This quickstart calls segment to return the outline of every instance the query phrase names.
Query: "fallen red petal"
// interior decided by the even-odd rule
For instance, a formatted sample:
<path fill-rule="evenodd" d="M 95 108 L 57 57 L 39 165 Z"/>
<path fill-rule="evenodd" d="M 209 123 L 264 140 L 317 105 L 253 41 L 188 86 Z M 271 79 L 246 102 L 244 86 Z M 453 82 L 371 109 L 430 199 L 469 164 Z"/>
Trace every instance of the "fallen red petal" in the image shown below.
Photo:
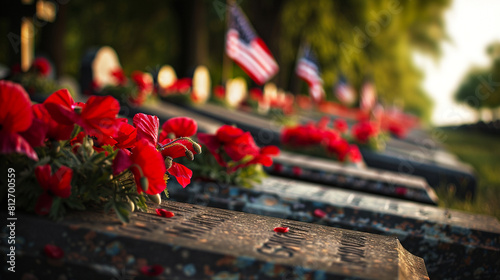
<path fill-rule="evenodd" d="M 274 230 L 275 232 L 280 233 L 285 233 L 289 232 L 289 227 L 275 227 Z"/>
<path fill-rule="evenodd" d="M 64 251 L 59 247 L 55 245 L 50 244 L 46 244 L 44 248 L 44 252 L 46 256 L 52 259 L 60 259 L 64 257 Z"/>
<path fill-rule="evenodd" d="M 313 213 L 314 216 L 321 219 L 325 217 L 327 214 L 327 213 L 320 209 L 315 209 Z"/>
<path fill-rule="evenodd" d="M 160 209 L 156 209 L 156 212 L 159 216 L 169 218 L 173 217 L 176 215 L 172 212 L 164 209 L 158 208 Z"/>
<path fill-rule="evenodd" d="M 157 276 L 163 273 L 164 269 L 161 265 L 153 265 L 149 266 L 144 266 L 140 268 L 140 270 L 143 275 L 150 276 Z"/>

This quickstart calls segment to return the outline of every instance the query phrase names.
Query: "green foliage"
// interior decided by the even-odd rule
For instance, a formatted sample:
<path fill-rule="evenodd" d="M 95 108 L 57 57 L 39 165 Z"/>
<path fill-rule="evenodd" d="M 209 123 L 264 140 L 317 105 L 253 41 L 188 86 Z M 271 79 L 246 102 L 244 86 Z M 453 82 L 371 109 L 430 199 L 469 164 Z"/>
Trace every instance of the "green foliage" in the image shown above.
<path fill-rule="evenodd" d="M 473 68 L 467 73 L 455 94 L 455 100 L 460 103 L 464 103 L 470 107 L 477 110 L 484 108 L 496 108 L 500 106 L 500 51 L 500 43 L 493 43 L 486 49 L 492 58 L 490 66 L 485 68 Z"/>
<path fill-rule="evenodd" d="M 204 147 L 202 153 L 197 156 L 196 161 L 190 161 L 184 158 L 179 161 L 193 171 L 193 179 L 212 180 L 217 182 L 250 188 L 257 183 L 261 183 L 263 178 L 267 177 L 267 175 L 260 164 L 253 164 L 243 168 L 238 169 L 233 172 L 228 172 L 227 169 L 219 165 L 212 154 Z M 234 166 L 242 162 L 233 162 L 228 160 L 229 167 Z M 246 159 L 242 159 L 243 162 Z"/>
<path fill-rule="evenodd" d="M 462 160 L 472 165 L 476 171 L 478 182 L 475 199 L 463 201 L 456 198 L 452 189 L 449 190 L 443 189 L 437 192 L 440 199 L 440 206 L 452 208 L 470 212 L 492 215 L 500 219 L 500 177 L 498 173 L 500 169 L 500 164 L 498 160 L 500 157 L 500 143 L 497 137 L 476 132 L 448 129 L 439 131 L 442 136 L 442 141 L 449 151 L 454 153 Z"/>

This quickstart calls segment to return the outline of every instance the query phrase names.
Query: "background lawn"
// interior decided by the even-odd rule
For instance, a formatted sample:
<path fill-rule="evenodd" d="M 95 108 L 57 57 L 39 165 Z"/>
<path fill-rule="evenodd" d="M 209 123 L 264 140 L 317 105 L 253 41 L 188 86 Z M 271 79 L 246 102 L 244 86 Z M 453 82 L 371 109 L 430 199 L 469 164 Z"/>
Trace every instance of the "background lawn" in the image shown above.
<path fill-rule="evenodd" d="M 467 130 L 458 128 L 454 129 L 447 128 L 445 129 L 437 129 L 443 136 L 441 142 L 448 151 L 457 155 L 463 161 L 472 165 L 476 172 L 478 183 L 476 195 L 474 201 L 462 201 L 455 199 L 453 193 L 449 191 L 441 190 L 437 192 L 440 199 L 440 206 L 477 213 L 492 215 L 500 219 L 500 137 L 482 133 L 477 131 Z"/>

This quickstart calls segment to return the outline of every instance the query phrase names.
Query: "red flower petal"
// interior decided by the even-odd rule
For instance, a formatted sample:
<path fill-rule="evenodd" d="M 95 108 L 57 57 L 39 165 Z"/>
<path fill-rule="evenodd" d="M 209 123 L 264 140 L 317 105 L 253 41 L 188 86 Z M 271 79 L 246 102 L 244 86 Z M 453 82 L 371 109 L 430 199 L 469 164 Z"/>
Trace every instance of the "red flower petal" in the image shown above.
<path fill-rule="evenodd" d="M 222 167 L 226 167 L 227 163 L 223 160 L 222 156 L 218 153 L 218 150 L 221 145 L 221 144 L 215 135 L 213 135 L 202 133 L 198 133 L 197 136 L 199 143 L 206 146 L 210 153 L 214 156 L 216 160 Z"/>
<path fill-rule="evenodd" d="M 53 197 L 46 192 L 45 192 L 41 194 L 37 200 L 35 207 L 35 213 L 42 216 L 50 214 L 50 210 L 52 206 L 53 201 Z"/>
<path fill-rule="evenodd" d="M 348 126 L 345 120 L 343 119 L 336 119 L 334 122 L 334 128 L 341 133 L 343 133 L 347 131 L 348 130 Z"/>
<path fill-rule="evenodd" d="M 48 97 L 43 103 L 49 113 L 54 120 L 59 123 L 65 125 L 72 125 L 76 122 L 78 115 L 73 111 L 73 106 L 75 103 L 68 90 L 66 89 L 62 89 L 55 92 Z"/>
<path fill-rule="evenodd" d="M 23 137 L 16 133 L 11 133 L 6 131 L 0 130 L 0 153 L 3 154 L 17 153 L 24 154 L 33 160 L 38 161 L 38 157 L 35 151 L 32 147 Z"/>
<path fill-rule="evenodd" d="M 12 133 L 25 131 L 31 126 L 33 115 L 31 111 L 31 102 L 29 97 L 25 90 L 18 84 L 9 81 L 1 80 L 0 83 L 0 123 L 1 131 L 10 132 Z"/>
<path fill-rule="evenodd" d="M 143 275 L 150 276 L 158 276 L 162 274 L 164 270 L 164 268 L 160 265 L 153 265 L 151 266 L 144 266 L 140 268 L 140 270 Z"/>
<path fill-rule="evenodd" d="M 175 216 L 176 215 L 172 212 L 164 209 L 159 208 L 157 209 L 156 210 L 157 215 L 161 216 L 162 217 L 170 218 Z"/>
<path fill-rule="evenodd" d="M 314 216 L 321 219 L 325 217 L 327 214 L 327 213 L 320 209 L 315 209 L 313 213 Z"/>
<path fill-rule="evenodd" d="M 159 120 L 157 116 L 142 114 L 144 113 L 139 113 L 134 116 L 133 121 L 134 126 L 137 128 L 137 140 L 145 139 L 149 144 L 155 146 L 158 142 Z"/>
<path fill-rule="evenodd" d="M 276 146 L 270 145 L 272 146 L 266 146 L 262 148 L 260 152 L 261 154 L 270 155 L 279 155 L 280 151 L 280 149 Z"/>
<path fill-rule="evenodd" d="M 31 147 L 39 147 L 44 145 L 45 139 L 49 128 L 48 125 L 41 120 L 36 118 L 34 118 L 32 124 L 29 129 L 19 134 L 29 143 Z"/>
<path fill-rule="evenodd" d="M 181 164 L 174 162 L 172 162 L 172 166 L 166 171 L 168 171 L 170 175 L 174 176 L 179 184 L 184 188 L 189 184 L 192 176 L 192 170 Z"/>
<path fill-rule="evenodd" d="M 71 194 L 71 183 L 73 172 L 74 171 L 70 168 L 65 166 L 61 166 L 52 176 L 51 181 L 51 187 L 50 189 L 54 195 L 55 195 L 62 198 L 68 198 Z"/>
<path fill-rule="evenodd" d="M 48 244 L 44 246 L 44 252 L 47 257 L 54 259 L 60 259 L 64 257 L 64 251 L 59 247 L 54 245 Z"/>
<path fill-rule="evenodd" d="M 132 165 L 132 162 L 129 155 L 122 149 L 120 149 L 117 153 L 113 161 L 113 165 L 112 166 L 114 175 L 117 175 L 121 173 L 127 169 Z"/>
<path fill-rule="evenodd" d="M 62 198 L 68 198 L 71 194 L 71 185 L 70 185 L 73 173 L 72 169 L 66 166 L 62 166 L 57 170 L 55 174 L 51 175 L 51 166 L 47 164 L 45 165 L 35 167 L 35 175 L 40 186 L 43 189 L 51 192 L 55 195 Z"/>
<path fill-rule="evenodd" d="M 229 143 L 224 145 L 224 149 L 228 156 L 234 161 L 238 161 L 242 160 L 245 156 L 250 155 L 255 156 L 260 153 L 260 148 L 256 144 L 252 136 L 249 132 L 245 132 L 237 138 L 233 140 L 233 141 Z"/>
<path fill-rule="evenodd" d="M 217 139 L 221 142 L 226 143 L 231 142 L 239 137 L 244 134 L 244 131 L 236 127 L 228 125 L 223 125 L 217 130 L 216 135 Z"/>
<path fill-rule="evenodd" d="M 277 233 L 285 233 L 289 232 L 289 227 L 275 227 L 274 230 Z"/>
<path fill-rule="evenodd" d="M 74 125 L 63 125 L 55 121 L 51 116 L 43 104 L 34 104 L 32 107 L 33 113 L 35 118 L 43 121 L 48 127 L 48 129 L 46 137 L 51 140 L 55 140 L 59 141 L 62 140 L 67 140 L 69 139 L 74 128 Z"/>
<path fill-rule="evenodd" d="M 163 124 L 162 128 L 163 132 L 169 133 L 173 133 L 175 136 L 175 138 L 184 137 L 191 137 L 196 133 L 198 128 L 197 123 L 193 119 L 185 117 L 175 117 L 177 118 L 172 118 L 168 120 Z"/>
<path fill-rule="evenodd" d="M 137 136 L 137 129 L 133 126 L 127 123 L 124 122 L 119 125 L 118 133 L 117 131 L 117 136 L 113 138 L 117 141 L 116 147 L 119 148 L 123 149 L 127 148 L 131 148 L 135 145 Z"/>
<path fill-rule="evenodd" d="M 90 135 L 102 134 L 114 137 L 121 120 L 117 120 L 116 117 L 120 109 L 119 102 L 114 98 L 110 96 L 91 96 L 82 110 L 80 117 L 77 123 Z"/>
<path fill-rule="evenodd" d="M 140 167 L 140 171 L 136 166 L 129 167 L 134 176 L 138 192 L 142 193 L 144 190 L 140 182 L 142 177 L 146 177 L 148 181 L 148 187 L 146 191 L 147 194 L 154 195 L 160 193 L 166 188 L 166 184 L 164 180 L 164 175 L 166 170 L 163 158 L 159 152 L 144 139 L 137 142 L 135 147 L 133 148 L 131 157 L 132 163 Z"/>
<path fill-rule="evenodd" d="M 164 157 L 170 156 L 173 159 L 186 156 L 186 148 L 194 154 L 196 154 L 193 145 L 190 141 L 182 139 L 178 140 L 176 140 L 171 146 L 162 150 L 161 153 Z M 160 144 L 164 145 L 168 145 L 171 141 L 170 139 L 166 139 Z"/>

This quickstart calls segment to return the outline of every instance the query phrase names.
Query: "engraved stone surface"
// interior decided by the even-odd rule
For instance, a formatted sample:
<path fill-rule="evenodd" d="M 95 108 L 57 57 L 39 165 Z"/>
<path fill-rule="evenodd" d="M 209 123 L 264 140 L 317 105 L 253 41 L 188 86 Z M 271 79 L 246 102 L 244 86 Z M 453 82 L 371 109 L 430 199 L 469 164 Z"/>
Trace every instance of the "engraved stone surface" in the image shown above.
<path fill-rule="evenodd" d="M 164 218 L 152 213 L 134 213 L 130 224 L 123 225 L 111 214 L 90 211 L 73 213 L 59 223 L 34 216 L 19 214 L 16 226 L 16 238 L 18 245 L 16 263 L 19 279 L 27 273 L 41 279 L 140 279 L 142 269 L 149 265 L 160 265 L 163 271 L 155 279 L 257 279 L 298 279 L 325 279 L 335 277 L 339 279 L 428 279 L 423 260 L 407 252 L 395 238 L 292 221 L 168 201 L 158 207 L 174 212 L 175 216 L 171 218 Z M 43 254 L 43 249 L 46 244 L 56 245 L 64 251 L 65 257 L 54 261 Z M 273 231 L 277 227 L 289 227 L 289 232 L 281 233 Z M 1 248 L 7 249 L 6 241 L 2 239 Z M 6 213 L 1 213 L 1 219 L 6 220 Z M 2 271 L 2 276 L 11 272 Z"/>
<path fill-rule="evenodd" d="M 351 166 L 347 166 L 334 161 L 283 151 L 281 151 L 279 156 L 275 157 L 273 161 L 273 165 L 265 170 L 274 175 L 283 176 L 301 180 L 310 181 L 327 185 L 388 196 L 430 204 L 437 205 L 438 198 L 434 191 L 423 178 L 370 168 L 359 168 Z"/>
<path fill-rule="evenodd" d="M 391 236 L 397 236 L 405 248 L 413 254 L 424 258 L 431 279 L 470 279 L 478 275 L 483 279 L 493 279 L 500 274 L 500 223 L 494 217 L 470 214 L 401 200 L 339 189 L 274 177 L 270 177 L 252 189 L 243 188 L 210 182 L 193 182 L 184 189 L 174 182 L 169 182 L 169 191 L 171 199 L 204 205 L 293 220 L 303 221 Z"/>

